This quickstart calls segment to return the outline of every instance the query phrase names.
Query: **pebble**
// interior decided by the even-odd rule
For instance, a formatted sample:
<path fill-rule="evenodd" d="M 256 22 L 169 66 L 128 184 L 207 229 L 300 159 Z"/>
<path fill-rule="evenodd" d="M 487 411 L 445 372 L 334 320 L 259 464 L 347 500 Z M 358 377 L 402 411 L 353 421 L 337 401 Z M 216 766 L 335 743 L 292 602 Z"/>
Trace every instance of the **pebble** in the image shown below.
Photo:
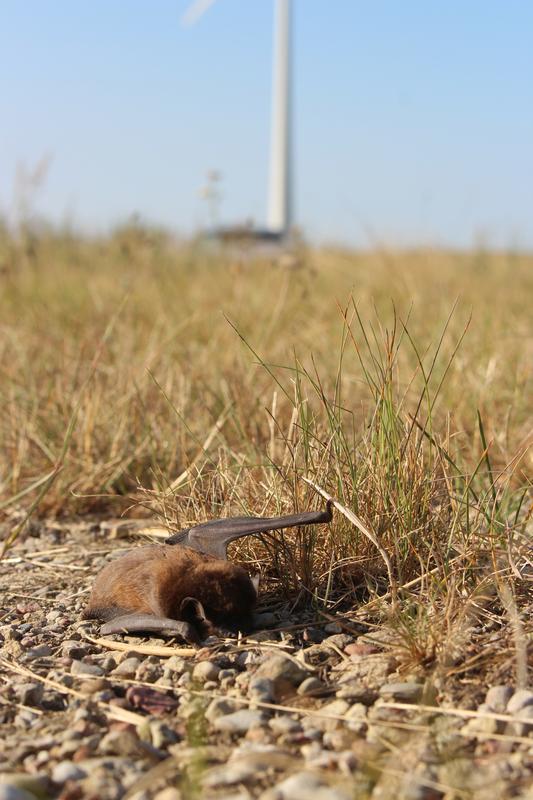
<path fill-rule="evenodd" d="M 378 692 L 360 683 L 345 683 L 336 693 L 336 697 L 340 699 L 345 699 L 364 704 L 368 706 L 372 705 L 378 697 Z"/>
<path fill-rule="evenodd" d="M 242 668 L 253 666 L 263 663 L 264 659 L 263 655 L 259 653 L 249 650 L 251 651 L 244 651 L 239 654 L 236 659 L 236 663 Z"/>
<path fill-rule="evenodd" d="M 165 661 L 165 670 L 181 674 L 187 670 L 189 665 L 187 661 L 183 658 L 178 656 L 172 656 Z"/>
<path fill-rule="evenodd" d="M 5 773 L 0 774 L 0 800 L 27 800 L 27 798 L 35 799 L 35 797 L 42 797 L 47 795 L 47 779 L 42 773 L 33 775 L 22 773 Z M 21 793 L 18 795 L 13 794 L 15 791 Z M 1 794 L 4 789 L 5 794 Z"/>
<path fill-rule="evenodd" d="M 286 734 L 298 732 L 302 730 L 302 726 L 299 720 L 293 718 L 287 715 L 281 715 L 271 719 L 268 724 L 271 730 L 278 734 Z"/>
<path fill-rule="evenodd" d="M 255 675 L 250 681 L 248 688 L 248 694 L 251 699 L 261 702 L 272 703 L 275 699 L 275 686 L 274 681 L 268 678 Z"/>
<path fill-rule="evenodd" d="M 205 718 L 209 721 L 213 721 L 219 717 L 230 714 L 237 710 L 239 706 L 237 703 L 229 698 L 214 698 L 205 711 Z"/>
<path fill-rule="evenodd" d="M 36 800 L 36 796 L 24 790 L 10 784 L 0 784 L 0 800 Z"/>
<path fill-rule="evenodd" d="M 306 718 L 303 723 L 304 728 L 311 727 L 323 731 L 332 731 L 340 725 L 341 721 L 336 717 L 344 717 L 350 708 L 349 703 L 344 700 L 336 699 L 320 707 L 320 715 L 325 715 L 324 717 L 320 716 L 312 716 Z M 333 717 L 328 719 L 326 715 Z"/>
<path fill-rule="evenodd" d="M 105 674 L 103 670 L 99 665 L 83 662 L 84 661 L 73 660 L 71 667 L 71 674 L 76 676 L 81 675 L 89 675 L 97 677 L 101 677 Z"/>
<path fill-rule="evenodd" d="M 417 703 L 422 697 L 424 687 L 422 684 L 411 682 L 405 683 L 391 683 L 383 685 L 379 690 L 379 695 L 385 699 L 391 699 L 398 702 L 407 703 Z"/>
<path fill-rule="evenodd" d="M 309 677 L 309 671 L 292 659 L 289 659 L 279 653 L 270 657 L 259 666 L 255 673 L 256 678 L 262 677 L 271 680 L 274 688 L 274 692 L 277 699 L 289 691 L 294 687 L 299 685 L 305 678 Z"/>
<path fill-rule="evenodd" d="M 63 642 L 62 649 L 62 655 L 78 660 L 80 660 L 88 654 L 88 649 L 84 646 L 78 641 L 74 640 L 67 640 Z"/>
<path fill-rule="evenodd" d="M 365 732 L 367 725 L 367 707 L 361 703 L 353 703 L 350 707 L 346 714 L 347 728 L 354 733 L 360 735 Z"/>
<path fill-rule="evenodd" d="M 343 633 L 336 633 L 336 634 L 329 636 L 322 641 L 321 646 L 324 647 L 332 646 L 343 650 L 349 646 L 353 641 L 353 636 Z"/>
<path fill-rule="evenodd" d="M 209 770 L 204 776 L 202 782 L 205 787 L 227 786 L 248 781 L 252 778 L 259 777 L 255 762 L 249 763 L 244 759 L 236 763 L 231 763 Z"/>
<path fill-rule="evenodd" d="M 260 726 L 264 724 L 265 720 L 264 714 L 258 711 L 244 709 L 219 717 L 213 720 L 213 727 L 221 732 L 238 733 L 245 733 L 252 728 Z"/>
<path fill-rule="evenodd" d="M 339 622 L 332 622 L 327 624 L 324 628 L 325 631 L 329 634 L 341 634 L 343 629 Z"/>
<path fill-rule="evenodd" d="M 365 683 L 373 688 L 385 684 L 388 676 L 396 668 L 397 663 L 394 657 L 387 655 L 378 655 L 369 656 L 350 656 L 351 666 L 342 676 L 338 683 L 351 682 Z"/>
<path fill-rule="evenodd" d="M 210 661 L 201 661 L 194 666 L 192 673 L 192 677 L 194 680 L 198 680 L 202 682 L 211 681 L 216 681 L 220 672 L 220 667 L 216 664 Z"/>
<path fill-rule="evenodd" d="M 100 742 L 99 751 L 104 754 L 132 757 L 137 757 L 142 754 L 142 748 L 141 743 L 137 735 L 130 730 L 112 730 L 103 737 Z"/>
<path fill-rule="evenodd" d="M 62 784 L 70 780 L 75 781 L 80 780 L 86 777 L 87 773 L 78 766 L 70 761 L 61 761 L 52 769 L 52 781 L 57 784 Z"/>
<path fill-rule="evenodd" d="M 136 657 L 128 657 L 121 661 L 118 665 L 113 671 L 113 675 L 127 678 L 131 678 L 135 677 L 135 675 L 141 663 L 140 659 Z"/>
<path fill-rule="evenodd" d="M 366 656 L 371 655 L 382 652 L 380 648 L 375 645 L 363 642 L 357 642 L 350 644 L 346 647 L 344 652 L 348 655 L 352 656 Z"/>
<path fill-rule="evenodd" d="M 175 743 L 180 739 L 176 731 L 160 720 L 154 720 L 149 723 L 149 729 L 151 742 L 154 747 L 158 749 L 163 749 Z"/>
<path fill-rule="evenodd" d="M 319 692 L 325 688 L 325 684 L 320 680 L 313 676 L 312 676 L 305 679 L 300 685 L 297 690 L 297 694 L 302 696 Z"/>
<path fill-rule="evenodd" d="M 94 694 L 98 692 L 102 692 L 109 689 L 110 687 L 109 681 L 106 678 L 96 677 L 88 681 L 83 681 L 77 689 L 83 694 L 90 695 Z"/>
<path fill-rule="evenodd" d="M 227 680 L 231 679 L 235 680 L 238 673 L 237 670 L 230 668 L 226 669 L 221 669 L 219 673 L 219 680 Z"/>
<path fill-rule="evenodd" d="M 488 708 L 497 713 L 503 713 L 506 711 L 507 705 L 513 694 L 513 690 L 510 686 L 500 685 L 490 687 L 486 695 L 485 703 Z"/>
<path fill-rule="evenodd" d="M 511 714 L 515 714 L 527 706 L 533 705 L 533 691 L 526 689 L 517 689 L 507 703 L 507 713 Z"/>
<path fill-rule="evenodd" d="M 353 794 L 337 788 L 330 787 L 313 773 L 308 771 L 300 771 L 279 783 L 272 789 L 265 792 L 260 796 L 260 800 L 311 800 L 353 800 Z"/>
<path fill-rule="evenodd" d="M 42 700 L 43 694 L 43 684 L 35 682 L 36 683 L 29 683 L 19 684 L 14 687 L 16 696 L 19 702 L 24 705 L 31 706 L 38 706 Z"/>
<path fill-rule="evenodd" d="M 34 660 L 40 658 L 48 657 L 52 655 L 53 651 L 49 645 L 45 644 L 42 644 L 35 647 L 30 648 L 25 654 L 25 660 Z"/>

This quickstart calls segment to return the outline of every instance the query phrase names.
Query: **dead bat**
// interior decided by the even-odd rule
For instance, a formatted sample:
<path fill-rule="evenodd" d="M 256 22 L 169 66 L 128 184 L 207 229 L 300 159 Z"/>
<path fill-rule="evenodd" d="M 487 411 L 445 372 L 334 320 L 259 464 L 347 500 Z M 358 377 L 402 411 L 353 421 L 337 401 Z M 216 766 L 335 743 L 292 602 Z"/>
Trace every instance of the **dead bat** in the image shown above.
<path fill-rule="evenodd" d="M 227 543 L 244 536 L 300 525 L 328 522 L 332 519 L 332 505 L 329 501 L 326 511 L 305 513 L 274 518 L 242 517 L 217 520 L 184 530 L 170 536 L 164 545 L 153 545 L 134 549 L 108 565 L 96 576 L 88 606 L 83 613 L 83 619 L 103 619 L 102 634 L 143 631 L 165 633 L 196 643 L 211 633 L 240 630 L 244 632 L 251 628 L 253 608 L 256 602 L 258 585 L 241 566 L 227 562 Z"/>

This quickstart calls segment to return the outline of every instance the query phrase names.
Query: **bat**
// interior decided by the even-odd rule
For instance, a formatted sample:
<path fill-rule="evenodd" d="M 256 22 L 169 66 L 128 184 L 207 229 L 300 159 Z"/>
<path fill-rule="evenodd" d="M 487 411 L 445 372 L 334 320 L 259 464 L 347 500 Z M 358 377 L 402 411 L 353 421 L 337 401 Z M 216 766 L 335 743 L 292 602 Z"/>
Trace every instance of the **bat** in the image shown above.
<path fill-rule="evenodd" d="M 328 522 L 332 520 L 332 504 L 328 502 L 326 510 L 271 518 L 241 517 L 216 520 L 183 530 L 170 536 L 163 545 L 150 545 L 134 549 L 106 566 L 96 577 L 87 607 L 81 616 L 85 619 L 100 619 L 105 623 L 100 630 L 103 635 L 124 632 L 154 632 L 176 636 L 188 642 L 199 643 L 207 635 L 250 630 L 252 623 L 252 612 L 257 600 L 258 580 L 251 578 L 244 568 L 227 560 L 227 544 L 244 536 L 290 527 Z"/>

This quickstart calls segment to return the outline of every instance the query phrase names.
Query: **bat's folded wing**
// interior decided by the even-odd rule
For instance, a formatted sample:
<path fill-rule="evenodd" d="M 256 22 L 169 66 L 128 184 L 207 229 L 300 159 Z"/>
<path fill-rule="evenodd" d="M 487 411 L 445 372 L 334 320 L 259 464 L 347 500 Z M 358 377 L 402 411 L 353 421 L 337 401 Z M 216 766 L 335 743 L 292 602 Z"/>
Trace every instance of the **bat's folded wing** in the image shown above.
<path fill-rule="evenodd" d="M 326 510 L 317 512 L 303 512 L 298 514 L 275 517 L 238 517 L 215 520 L 177 532 L 165 540 L 165 544 L 180 544 L 225 560 L 227 556 L 227 545 L 233 540 L 249 535 L 257 534 L 291 527 L 331 522 L 332 516 L 332 503 L 328 501 Z"/>

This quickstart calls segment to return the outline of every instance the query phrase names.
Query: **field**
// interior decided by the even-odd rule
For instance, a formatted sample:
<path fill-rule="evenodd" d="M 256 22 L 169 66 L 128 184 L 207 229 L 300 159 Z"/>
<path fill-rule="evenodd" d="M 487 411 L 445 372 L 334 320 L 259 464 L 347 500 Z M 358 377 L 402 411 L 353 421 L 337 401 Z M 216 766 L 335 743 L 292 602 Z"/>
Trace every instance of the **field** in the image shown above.
<path fill-rule="evenodd" d="M 13 606 L 11 568 L 26 544 L 54 524 L 68 546 L 70 525 L 86 525 L 87 534 L 73 541 L 70 559 L 82 564 L 95 543 L 89 527 L 117 517 L 154 520 L 172 529 L 212 518 L 243 514 L 274 515 L 321 507 L 327 494 L 338 502 L 331 526 L 234 544 L 231 555 L 261 573 L 263 608 L 331 623 L 353 632 L 359 624 L 385 632 L 403 674 L 417 675 L 458 709 L 478 709 L 488 687 L 502 684 L 524 689 L 531 684 L 532 589 L 532 455 L 533 333 L 529 298 L 533 297 L 533 256 L 514 252 L 390 251 L 383 247 L 367 252 L 299 247 L 291 255 L 261 254 L 241 246 L 223 250 L 203 241 L 179 242 L 160 231 L 131 226 L 100 239 L 84 239 L 68 233 L 0 231 L 0 515 L 6 565 L 1 578 L 5 609 Z M 484 759 L 503 742 L 524 768 L 531 767 L 530 728 L 514 721 L 473 734 L 468 757 Z M 527 790 L 527 780 L 521 771 L 508 796 Z M 447 787 L 437 780 L 429 788 L 442 797 Z M 449 797 L 476 796 L 460 786 Z"/>

